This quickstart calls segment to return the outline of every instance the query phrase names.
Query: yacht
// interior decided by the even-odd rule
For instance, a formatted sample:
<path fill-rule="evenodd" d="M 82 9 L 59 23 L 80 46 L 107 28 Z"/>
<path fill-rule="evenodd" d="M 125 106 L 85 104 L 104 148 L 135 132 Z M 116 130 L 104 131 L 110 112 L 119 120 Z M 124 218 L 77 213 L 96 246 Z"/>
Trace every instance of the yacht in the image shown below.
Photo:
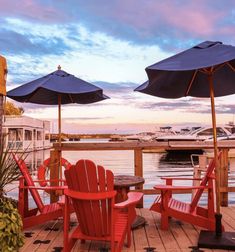
<path fill-rule="evenodd" d="M 170 135 L 160 136 L 156 138 L 156 141 L 159 142 L 178 141 L 203 141 L 211 139 L 213 136 L 213 128 L 211 127 L 196 127 L 196 130 L 195 128 L 185 134 Z M 232 134 L 228 127 L 217 127 L 217 136 L 218 138 L 225 137 L 230 137 Z"/>

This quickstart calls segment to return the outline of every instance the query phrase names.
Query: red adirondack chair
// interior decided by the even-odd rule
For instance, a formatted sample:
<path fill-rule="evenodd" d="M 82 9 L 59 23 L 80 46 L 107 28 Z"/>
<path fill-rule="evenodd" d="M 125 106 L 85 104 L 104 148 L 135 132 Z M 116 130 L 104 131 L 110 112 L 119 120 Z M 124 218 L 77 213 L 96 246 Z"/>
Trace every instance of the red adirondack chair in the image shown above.
<path fill-rule="evenodd" d="M 79 239 L 84 242 L 86 240 L 92 240 L 109 241 L 111 244 L 111 252 L 120 251 L 123 246 L 126 235 L 127 237 L 127 245 L 130 246 L 131 242 L 131 225 L 136 217 L 135 208 L 136 203 L 143 197 L 143 194 L 138 192 L 132 192 L 128 193 L 129 198 L 125 201 L 117 204 L 114 203 L 115 199 L 116 191 L 114 191 L 114 178 L 113 174 L 110 170 L 106 170 L 101 166 L 96 166 L 91 160 L 79 160 L 76 165 L 65 171 L 65 177 L 67 182 L 68 188 L 65 192 L 66 197 L 65 204 L 64 231 L 64 251 L 69 252 L 78 238 Z M 76 215 L 79 223 L 75 230 L 69 233 L 69 219 L 68 200 L 72 199 Z"/>
<path fill-rule="evenodd" d="M 66 186 L 40 187 L 35 186 L 35 182 L 39 182 L 33 180 L 25 163 L 22 159 L 18 158 L 14 153 L 13 157 L 20 169 L 23 176 L 19 180 L 19 195 L 18 210 L 22 217 L 23 223 L 23 227 L 24 229 L 46 222 L 50 220 L 56 219 L 59 217 L 63 217 L 64 211 L 63 212 L 64 206 L 64 202 L 56 202 L 51 204 L 45 205 L 44 204 L 37 190 L 63 190 L 68 187 Z M 37 208 L 29 209 L 28 200 L 28 191 L 30 191 L 32 197 L 36 204 Z"/>
<path fill-rule="evenodd" d="M 173 180 L 192 180 L 189 178 L 162 178 L 166 180 L 166 185 L 158 185 L 154 186 L 155 189 L 161 191 L 161 193 L 156 199 L 150 209 L 151 210 L 161 213 L 161 229 L 166 230 L 168 229 L 168 225 L 169 217 L 173 217 L 178 219 L 204 228 L 210 230 L 215 230 L 215 222 L 214 199 L 214 182 L 213 184 L 214 175 L 215 163 L 216 165 L 215 159 L 211 160 L 211 161 L 199 186 L 173 186 Z M 179 191 L 182 190 L 182 192 L 189 189 L 197 189 L 191 202 L 191 203 L 182 202 L 172 197 L 172 195 L 175 190 Z M 201 197 L 206 188 L 208 191 L 208 202 L 206 207 L 200 206 L 198 204 Z M 220 153 L 219 159 L 221 155 Z"/>

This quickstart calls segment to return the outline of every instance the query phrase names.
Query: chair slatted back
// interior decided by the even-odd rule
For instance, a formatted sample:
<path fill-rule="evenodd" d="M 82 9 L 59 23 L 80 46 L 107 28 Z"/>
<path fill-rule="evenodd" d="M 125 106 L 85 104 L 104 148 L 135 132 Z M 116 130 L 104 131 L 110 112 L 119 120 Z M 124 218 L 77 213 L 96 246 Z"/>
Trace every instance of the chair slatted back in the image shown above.
<path fill-rule="evenodd" d="M 72 199 L 74 207 L 78 220 L 81 230 L 84 234 L 97 237 L 108 236 L 111 234 L 112 218 L 112 210 L 114 203 L 114 197 L 110 199 L 110 198 L 94 200 L 90 200 L 88 194 L 87 199 Z M 65 171 L 65 176 L 67 183 L 69 189 L 80 192 L 87 193 L 108 192 L 113 191 L 114 183 L 114 178 L 113 174 L 110 170 L 106 170 L 101 166 L 96 166 L 92 161 L 88 160 L 79 160 L 76 165 Z"/>
<path fill-rule="evenodd" d="M 205 174 L 200 184 L 200 186 L 201 186 L 205 187 L 207 184 L 210 177 L 214 171 L 216 165 L 216 161 L 214 157 L 210 162 L 207 169 Z M 203 187 L 202 189 L 197 189 L 194 197 L 190 205 L 190 211 L 193 212 L 198 204 L 199 201 L 204 191 Z M 218 159 L 220 159 L 221 155 L 221 151 L 218 156 Z"/>
<path fill-rule="evenodd" d="M 35 184 L 24 161 L 25 160 L 20 159 L 17 155 L 13 154 L 12 154 L 14 159 L 16 162 L 23 176 L 27 186 L 35 186 Z M 37 189 L 30 188 L 29 190 L 37 206 L 39 211 L 42 212 L 44 205 L 40 196 Z"/>

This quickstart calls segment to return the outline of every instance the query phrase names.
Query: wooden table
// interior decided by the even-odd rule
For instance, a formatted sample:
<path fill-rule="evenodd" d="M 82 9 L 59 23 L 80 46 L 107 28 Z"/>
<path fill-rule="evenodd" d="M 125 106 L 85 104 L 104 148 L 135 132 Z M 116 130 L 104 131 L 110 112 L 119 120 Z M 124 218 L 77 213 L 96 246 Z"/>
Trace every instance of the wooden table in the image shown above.
<path fill-rule="evenodd" d="M 116 203 L 122 202 L 126 200 L 128 198 L 127 195 L 130 190 L 130 187 L 134 187 L 133 186 L 137 187 L 143 184 L 145 181 L 143 177 L 130 175 L 116 175 L 118 176 L 114 176 L 114 188 L 117 192 L 117 194 L 115 200 Z M 137 215 L 136 219 L 132 225 L 132 229 L 134 229 L 140 226 L 143 226 L 146 222 L 146 220 L 142 217 L 138 215 Z"/>

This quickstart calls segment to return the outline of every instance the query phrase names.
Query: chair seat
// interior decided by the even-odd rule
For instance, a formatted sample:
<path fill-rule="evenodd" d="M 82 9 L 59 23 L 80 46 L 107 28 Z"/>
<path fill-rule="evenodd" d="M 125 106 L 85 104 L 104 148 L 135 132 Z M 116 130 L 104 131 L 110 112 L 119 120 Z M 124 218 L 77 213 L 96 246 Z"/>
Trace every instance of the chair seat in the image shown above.
<path fill-rule="evenodd" d="M 190 204 L 189 204 L 185 202 L 180 201 L 173 198 L 172 197 L 169 201 L 169 205 L 168 205 L 170 209 L 186 213 L 190 213 Z"/>
<path fill-rule="evenodd" d="M 115 234 L 114 238 L 115 242 L 119 242 L 123 240 L 126 232 L 127 232 L 128 222 L 128 214 L 123 212 L 117 213 L 114 230 L 115 229 L 114 235 Z M 74 231 L 71 236 L 72 239 L 76 239 L 93 240 L 97 240 L 110 241 L 110 236 L 99 236 L 95 237 L 90 235 L 86 235 L 83 233 L 82 232 L 80 226 L 78 225 Z"/>
<path fill-rule="evenodd" d="M 58 211 L 61 210 L 62 212 L 62 209 L 60 205 L 56 202 L 55 203 L 49 204 L 44 206 L 42 212 L 42 214 L 45 214 Z"/>
<path fill-rule="evenodd" d="M 178 211 L 186 213 L 190 213 L 190 204 L 185 202 L 182 202 L 173 198 L 170 198 L 168 202 L 168 208 L 170 208 L 172 210 Z M 156 211 L 157 212 L 161 212 L 162 205 L 161 204 L 161 197 L 159 194 L 155 200 L 154 204 L 151 206 L 150 210 Z"/>

